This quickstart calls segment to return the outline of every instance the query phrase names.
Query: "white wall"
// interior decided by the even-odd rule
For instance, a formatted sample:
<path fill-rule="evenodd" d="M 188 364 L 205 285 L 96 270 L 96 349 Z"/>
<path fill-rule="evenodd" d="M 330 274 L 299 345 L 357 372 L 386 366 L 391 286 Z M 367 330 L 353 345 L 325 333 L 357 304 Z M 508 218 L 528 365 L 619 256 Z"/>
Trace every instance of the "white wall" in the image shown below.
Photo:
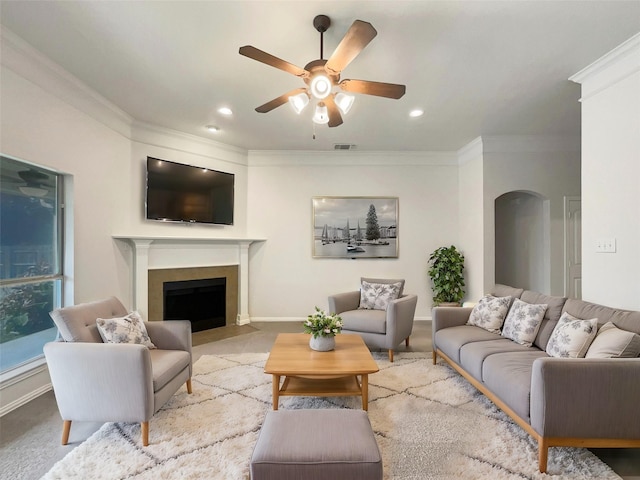
<path fill-rule="evenodd" d="M 328 308 L 327 295 L 358 289 L 361 276 L 406 279 L 405 291 L 419 295 L 416 317 L 430 319 L 431 293 L 426 272 L 428 256 L 439 246 L 456 243 L 458 223 L 457 168 L 455 154 L 397 154 L 273 152 L 249 152 L 248 224 L 251 236 L 263 237 L 268 240 L 252 250 L 250 268 L 250 312 L 253 319 L 304 318 L 316 307 Z M 399 257 L 395 259 L 328 259 L 312 258 L 312 200 L 313 196 L 390 196 L 399 198 Z"/>
<path fill-rule="evenodd" d="M 580 196 L 580 155 L 578 138 L 554 137 L 483 137 L 484 194 L 485 291 L 495 283 L 495 199 L 505 193 L 513 191 L 524 191 L 537 193 L 548 201 L 549 229 L 549 252 L 544 256 L 549 259 L 549 265 L 541 265 L 548 289 L 542 292 L 554 295 L 562 295 L 564 290 L 564 196 Z"/>
<path fill-rule="evenodd" d="M 582 292 L 585 300 L 628 309 L 640 309 L 640 33 L 604 57 L 574 76 L 572 80 L 582 84 L 582 254 Z M 596 253 L 595 248 L 597 240 L 604 238 L 616 238 L 617 253 Z"/>
<path fill-rule="evenodd" d="M 485 248 L 483 230 L 484 232 L 483 203 L 483 185 L 484 181 L 483 166 L 482 141 L 479 137 L 458 152 L 459 162 L 458 176 L 459 180 L 459 210 L 458 214 L 459 232 L 457 247 L 465 256 L 465 278 L 466 290 L 465 301 L 477 301 L 485 293 L 484 270 L 484 252 Z"/>

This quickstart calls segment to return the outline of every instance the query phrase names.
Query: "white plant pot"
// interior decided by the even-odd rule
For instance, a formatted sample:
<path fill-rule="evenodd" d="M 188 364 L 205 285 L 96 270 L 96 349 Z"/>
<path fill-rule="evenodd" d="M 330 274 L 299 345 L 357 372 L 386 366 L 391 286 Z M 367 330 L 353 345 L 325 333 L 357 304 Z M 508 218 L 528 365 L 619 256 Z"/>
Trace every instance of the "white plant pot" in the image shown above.
<path fill-rule="evenodd" d="M 309 344 L 311 349 L 324 352 L 333 350 L 335 347 L 335 336 L 319 336 L 315 337 L 311 334 Z"/>

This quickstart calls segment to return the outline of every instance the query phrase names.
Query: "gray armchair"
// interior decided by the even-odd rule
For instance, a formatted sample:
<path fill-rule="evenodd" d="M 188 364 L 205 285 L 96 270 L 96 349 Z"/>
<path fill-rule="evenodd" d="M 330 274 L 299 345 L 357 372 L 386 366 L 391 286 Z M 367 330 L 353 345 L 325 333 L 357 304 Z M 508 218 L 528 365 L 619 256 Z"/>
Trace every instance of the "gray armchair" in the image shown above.
<path fill-rule="evenodd" d="M 401 289 L 399 298 L 390 302 L 385 310 L 359 309 L 360 299 L 360 291 L 352 291 L 329 296 L 329 312 L 339 314 L 343 321 L 343 327 L 342 332 L 348 334 L 359 334 L 369 347 L 388 349 L 389 360 L 393 363 L 394 348 L 404 341 L 409 347 L 409 338 L 412 331 L 417 300 L 417 296 L 413 294 L 403 294 Z M 395 283 L 400 282 L 404 287 L 404 280 L 394 279 L 385 279 L 363 278 L 361 279 L 371 283 Z"/>
<path fill-rule="evenodd" d="M 118 343 L 103 343 L 96 324 L 96 318 L 123 317 L 129 313 L 115 296 L 104 300 L 58 309 L 50 313 L 64 341 L 50 342 L 43 347 L 57 403 L 63 422 L 62 444 L 67 445 L 72 421 L 113 422 L 136 422 L 141 424 L 141 438 L 143 447 L 149 445 L 149 420 L 185 382 L 188 393 L 192 391 L 191 385 L 192 363 L 191 351 L 192 347 L 191 326 L 190 321 L 170 321 L 144 322 L 147 332 L 156 349 L 148 349 L 145 345 Z"/>

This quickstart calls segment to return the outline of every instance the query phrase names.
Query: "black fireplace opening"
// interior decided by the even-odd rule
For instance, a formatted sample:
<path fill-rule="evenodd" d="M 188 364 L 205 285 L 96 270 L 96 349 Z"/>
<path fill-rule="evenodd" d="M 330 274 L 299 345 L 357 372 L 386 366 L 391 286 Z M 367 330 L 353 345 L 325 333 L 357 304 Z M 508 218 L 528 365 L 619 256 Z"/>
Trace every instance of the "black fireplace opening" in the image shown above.
<path fill-rule="evenodd" d="M 224 326 L 226 325 L 226 278 L 205 279 L 167 282 L 163 282 L 164 320 L 190 320 L 192 325 L 192 332 L 201 331 Z"/>

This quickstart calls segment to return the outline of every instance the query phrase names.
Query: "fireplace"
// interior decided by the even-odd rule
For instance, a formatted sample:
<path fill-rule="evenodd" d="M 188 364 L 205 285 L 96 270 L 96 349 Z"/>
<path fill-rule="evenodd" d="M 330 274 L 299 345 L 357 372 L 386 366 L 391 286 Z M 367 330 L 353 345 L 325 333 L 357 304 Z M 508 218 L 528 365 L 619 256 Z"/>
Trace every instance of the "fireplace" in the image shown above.
<path fill-rule="evenodd" d="M 174 320 L 187 319 L 191 321 L 192 327 L 192 332 L 196 332 L 224 326 L 226 322 L 226 278 L 211 278 L 204 279 L 163 282 L 163 296 L 164 308 L 163 312 L 164 320 Z"/>
<path fill-rule="evenodd" d="M 188 319 L 192 321 L 192 332 L 228 325 L 235 325 L 238 313 L 238 265 L 233 265 L 222 266 L 152 269 L 148 270 L 148 308 L 150 320 Z M 174 307 L 183 311 L 173 312 Z"/>

